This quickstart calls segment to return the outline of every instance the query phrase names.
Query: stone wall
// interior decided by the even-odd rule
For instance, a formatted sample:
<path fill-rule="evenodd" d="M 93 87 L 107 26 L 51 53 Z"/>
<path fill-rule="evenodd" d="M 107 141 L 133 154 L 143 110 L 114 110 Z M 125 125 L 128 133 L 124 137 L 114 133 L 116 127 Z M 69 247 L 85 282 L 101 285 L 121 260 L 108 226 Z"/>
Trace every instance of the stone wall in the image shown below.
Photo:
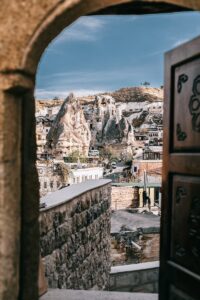
<path fill-rule="evenodd" d="M 148 293 L 158 293 L 158 287 L 159 265 L 159 261 L 153 262 L 136 264 L 121 266 L 113 267 L 111 268 L 110 285 L 110 290 L 113 291 L 135 292 Z"/>
<path fill-rule="evenodd" d="M 45 274 L 50 288 L 88 289 L 107 289 L 109 284 L 110 260 L 110 209 L 111 193 L 110 180 L 102 180 L 89 181 L 68 187 L 42 198 L 42 203 L 47 206 L 40 211 L 40 241 L 41 253 L 45 266 Z"/>
<path fill-rule="evenodd" d="M 111 208 L 114 210 L 116 210 L 128 208 L 133 206 L 134 190 L 132 187 L 122 187 L 112 186 L 111 199 Z"/>

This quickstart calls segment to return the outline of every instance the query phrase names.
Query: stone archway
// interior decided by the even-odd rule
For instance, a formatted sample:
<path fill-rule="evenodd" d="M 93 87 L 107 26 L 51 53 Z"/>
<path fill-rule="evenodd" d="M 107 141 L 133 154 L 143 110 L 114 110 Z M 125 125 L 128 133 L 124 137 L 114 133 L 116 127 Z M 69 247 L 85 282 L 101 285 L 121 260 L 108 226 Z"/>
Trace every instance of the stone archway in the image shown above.
<path fill-rule="evenodd" d="M 35 167 L 36 151 L 35 138 L 34 99 L 33 95 L 37 65 L 43 52 L 50 42 L 54 38 L 67 26 L 81 16 L 103 10 L 107 7 L 112 7 L 109 13 L 119 4 L 133 4 L 133 14 L 134 12 L 134 3 L 142 2 L 142 4 L 155 3 L 180 5 L 173 8 L 176 12 L 181 6 L 191 9 L 200 9 L 200 4 L 198 0 L 191 1 L 187 0 L 170 0 L 166 1 L 150 0 L 143 1 L 121 0 L 33 0 L 29 1 L 1 0 L 1 6 L 0 31 L 1 35 L 0 54 L 0 99 L 1 103 L 0 112 L 0 169 L 1 202 L 0 217 L 0 298 L 4 300 L 30 299 L 34 300 L 38 298 L 37 283 L 37 274 L 39 253 L 38 246 L 39 231 L 38 226 L 38 181 Z"/>

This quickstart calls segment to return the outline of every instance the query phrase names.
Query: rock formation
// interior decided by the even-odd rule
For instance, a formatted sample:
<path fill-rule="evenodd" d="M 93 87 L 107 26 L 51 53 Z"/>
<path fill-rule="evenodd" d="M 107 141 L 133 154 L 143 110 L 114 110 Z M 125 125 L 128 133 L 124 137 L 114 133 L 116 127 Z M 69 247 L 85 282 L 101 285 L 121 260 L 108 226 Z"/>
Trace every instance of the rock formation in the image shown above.
<path fill-rule="evenodd" d="M 55 119 L 47 136 L 47 143 L 48 149 L 52 149 L 52 153 L 55 157 L 62 156 L 66 156 L 75 151 L 87 156 L 89 147 L 96 149 L 100 148 L 104 149 L 108 147 L 115 152 L 119 147 L 124 154 L 127 150 L 131 154 L 134 150 L 134 148 L 140 146 L 135 139 L 135 134 L 146 133 L 148 128 L 152 127 L 162 126 L 163 102 L 163 89 L 148 87 L 131 87 L 129 88 L 123 88 L 114 92 L 85 97 L 75 97 L 71 95 L 65 100 L 36 101 L 36 105 L 37 111 L 36 116 L 41 117 L 41 114 L 46 116 L 52 120 Z M 56 114 L 59 108 L 59 103 L 62 103 L 61 107 L 57 115 Z"/>
<path fill-rule="evenodd" d="M 134 138 L 134 134 L 133 127 L 127 118 L 123 117 L 121 110 L 116 104 L 115 100 L 112 96 L 108 95 L 97 95 L 94 100 L 93 105 L 89 104 L 85 105 L 85 109 L 84 110 L 86 118 L 90 126 L 91 133 L 92 137 L 91 142 L 91 147 L 99 147 L 110 145 L 116 145 L 118 144 L 126 146 L 133 146 L 135 142 Z"/>
<path fill-rule="evenodd" d="M 116 101 L 117 102 L 142 102 L 146 101 L 151 102 L 161 101 L 159 100 L 163 98 L 163 89 L 159 88 L 146 87 L 140 86 L 141 87 L 136 87 L 122 88 L 118 90 L 111 93 L 110 94 Z"/>
<path fill-rule="evenodd" d="M 87 156 L 89 148 L 91 138 L 91 134 L 87 123 L 81 106 L 78 99 L 73 96 L 71 93 L 63 103 L 53 123 L 47 136 L 47 147 L 52 150 L 52 154 L 56 156 L 67 156 L 73 152 L 78 151 L 81 155 Z"/>

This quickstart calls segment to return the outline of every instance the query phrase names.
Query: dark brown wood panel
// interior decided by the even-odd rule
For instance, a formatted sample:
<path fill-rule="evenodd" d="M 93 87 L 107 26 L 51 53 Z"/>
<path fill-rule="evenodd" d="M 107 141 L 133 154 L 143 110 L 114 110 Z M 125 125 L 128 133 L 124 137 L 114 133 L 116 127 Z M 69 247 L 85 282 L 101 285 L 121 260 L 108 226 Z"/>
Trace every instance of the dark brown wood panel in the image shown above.
<path fill-rule="evenodd" d="M 173 205 L 172 208 L 171 236 L 171 259 L 195 273 L 200 275 L 200 177 L 195 177 L 175 175 L 173 176 L 172 195 L 173 199 L 172 200 Z"/>
<path fill-rule="evenodd" d="M 181 291 L 177 289 L 173 286 L 171 286 L 170 289 L 170 300 L 193 300 L 195 299 L 191 297 Z"/>
<path fill-rule="evenodd" d="M 172 173 L 179 173 L 191 175 L 199 175 L 200 165 L 200 155 L 197 153 L 182 153 L 178 154 L 176 153 L 172 153 L 174 154 L 170 154 L 168 165 L 169 168 Z"/>
<path fill-rule="evenodd" d="M 163 187 L 161 224 L 160 267 L 160 289 L 159 300 L 200 300 L 200 97 L 200 36 L 192 41 L 185 44 L 169 52 L 165 56 L 165 72 L 164 95 L 164 148 L 163 171 Z"/>
<path fill-rule="evenodd" d="M 172 101 L 173 101 L 173 106 L 174 116 L 172 116 L 174 124 L 173 125 L 173 151 L 186 151 L 191 150 L 192 152 L 198 150 L 200 146 L 200 141 L 199 137 L 200 129 L 200 58 L 196 58 L 190 62 L 190 61 L 174 68 L 172 76 L 174 87 L 174 93 Z"/>

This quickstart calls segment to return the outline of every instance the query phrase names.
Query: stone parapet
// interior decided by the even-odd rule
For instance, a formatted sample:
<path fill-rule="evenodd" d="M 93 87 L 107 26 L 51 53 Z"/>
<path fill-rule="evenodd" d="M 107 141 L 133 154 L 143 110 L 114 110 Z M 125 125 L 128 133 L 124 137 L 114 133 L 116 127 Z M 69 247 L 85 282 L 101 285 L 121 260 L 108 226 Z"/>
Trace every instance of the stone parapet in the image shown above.
<path fill-rule="evenodd" d="M 158 293 L 158 282 L 159 268 L 159 264 L 158 260 L 153 262 L 135 264 L 120 266 L 116 266 L 111 268 L 110 284 L 110 290 L 113 291 L 134 292 L 147 293 Z"/>
<path fill-rule="evenodd" d="M 40 225 L 40 241 L 41 253 L 45 267 L 45 274 L 50 288 L 90 289 L 107 289 L 109 285 L 110 259 L 110 213 L 111 191 L 110 180 L 102 180 L 89 181 L 68 187 L 42 198 L 41 201 L 45 207 L 41 209 L 39 221 Z"/>

